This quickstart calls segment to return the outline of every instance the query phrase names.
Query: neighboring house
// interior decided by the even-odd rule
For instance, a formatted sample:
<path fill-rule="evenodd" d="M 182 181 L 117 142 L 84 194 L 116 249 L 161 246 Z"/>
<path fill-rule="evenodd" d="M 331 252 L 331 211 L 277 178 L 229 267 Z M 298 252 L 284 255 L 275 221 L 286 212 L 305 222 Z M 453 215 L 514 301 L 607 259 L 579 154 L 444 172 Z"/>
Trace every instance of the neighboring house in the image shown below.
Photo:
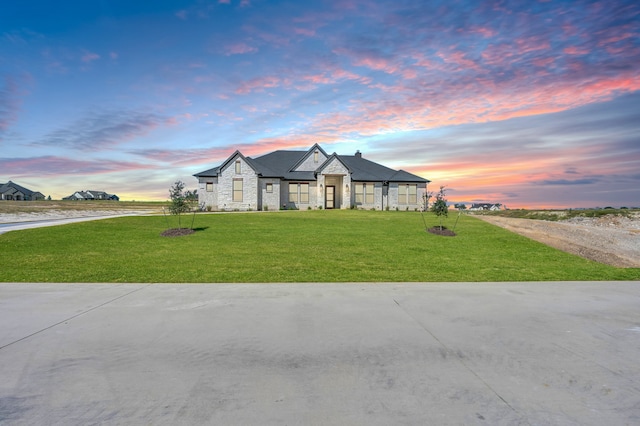
<path fill-rule="evenodd" d="M 201 206 L 215 210 L 263 210 L 323 208 L 328 209 L 347 209 L 353 207 L 371 209 L 418 209 L 424 205 L 423 197 L 427 190 L 428 180 L 402 170 L 394 170 L 363 158 L 359 151 L 350 156 L 326 153 L 318 144 L 305 151 L 278 150 L 256 158 L 246 157 L 238 150 L 219 166 L 193 175 L 199 180 L 198 201 Z"/>
<path fill-rule="evenodd" d="M 33 191 L 14 183 L 11 181 L 0 185 L 0 200 L 8 200 L 27 201 L 44 200 L 45 196 L 41 193 L 36 191 Z"/>
<path fill-rule="evenodd" d="M 83 201 L 90 200 L 108 200 L 119 201 L 119 197 L 114 194 L 109 194 L 103 191 L 88 190 L 84 191 L 78 191 L 71 195 L 62 199 L 65 200 L 70 200 L 77 201 L 81 200 Z"/>
<path fill-rule="evenodd" d="M 472 211 L 495 211 L 500 210 L 501 204 L 499 203 L 492 204 L 490 203 L 474 203 L 469 210 Z"/>

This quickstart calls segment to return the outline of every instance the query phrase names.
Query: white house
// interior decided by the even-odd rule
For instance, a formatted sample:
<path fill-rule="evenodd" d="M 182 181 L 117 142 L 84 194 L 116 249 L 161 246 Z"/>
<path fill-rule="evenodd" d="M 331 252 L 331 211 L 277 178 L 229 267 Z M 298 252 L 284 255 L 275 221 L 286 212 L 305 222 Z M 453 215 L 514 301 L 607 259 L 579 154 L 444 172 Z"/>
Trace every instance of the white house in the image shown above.
<path fill-rule="evenodd" d="M 353 207 L 369 209 L 419 209 L 425 204 L 423 199 L 429 180 L 402 170 L 394 170 L 363 158 L 360 152 L 350 156 L 327 153 L 317 144 L 304 151 L 279 150 L 254 158 L 246 157 L 238 150 L 220 165 L 194 175 L 199 181 L 198 197 L 200 206 L 214 210 L 263 210 L 323 208 L 328 209 L 347 209 Z"/>

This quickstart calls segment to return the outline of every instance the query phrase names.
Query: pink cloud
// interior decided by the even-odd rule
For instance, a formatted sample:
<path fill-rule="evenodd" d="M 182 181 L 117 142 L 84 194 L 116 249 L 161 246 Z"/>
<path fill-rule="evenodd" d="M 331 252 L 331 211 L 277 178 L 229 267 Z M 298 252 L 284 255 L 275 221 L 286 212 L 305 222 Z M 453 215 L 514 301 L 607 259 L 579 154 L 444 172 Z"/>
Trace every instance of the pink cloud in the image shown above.
<path fill-rule="evenodd" d="M 229 56 L 234 55 L 252 53 L 258 52 L 258 49 L 254 47 L 248 45 L 242 42 L 238 42 L 240 43 L 235 43 L 225 47 L 224 49 L 225 55 Z"/>
<path fill-rule="evenodd" d="M 294 33 L 300 35 L 302 35 L 310 37 L 315 36 L 316 32 L 315 30 L 306 28 L 301 28 L 297 27 L 295 28 L 294 29 Z"/>
<path fill-rule="evenodd" d="M 398 70 L 397 66 L 394 65 L 389 61 L 382 58 L 369 56 L 357 59 L 353 60 L 353 65 L 358 66 L 366 67 L 375 70 L 382 71 L 389 74 L 392 74 Z"/>
<path fill-rule="evenodd" d="M 563 52 L 569 55 L 584 55 L 590 53 L 587 49 L 574 46 L 571 46 L 564 49 L 563 48 Z"/>
<path fill-rule="evenodd" d="M 90 63 L 96 60 L 100 59 L 100 55 L 91 52 L 87 52 L 82 56 L 81 60 L 86 63 Z"/>
<path fill-rule="evenodd" d="M 279 87 L 284 81 L 277 77 L 273 76 L 265 76 L 256 78 L 243 82 L 236 88 L 235 93 L 238 94 L 247 94 L 251 92 L 261 92 L 268 88 L 272 88 Z"/>

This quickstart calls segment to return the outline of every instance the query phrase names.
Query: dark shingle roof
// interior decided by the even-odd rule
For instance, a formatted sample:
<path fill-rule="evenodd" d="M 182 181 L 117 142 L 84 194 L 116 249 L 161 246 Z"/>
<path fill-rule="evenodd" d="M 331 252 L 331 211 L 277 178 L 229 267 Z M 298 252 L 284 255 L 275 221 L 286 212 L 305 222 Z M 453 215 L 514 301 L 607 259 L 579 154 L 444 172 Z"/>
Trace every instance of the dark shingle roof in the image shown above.
<path fill-rule="evenodd" d="M 256 164 L 259 171 L 263 177 L 283 177 L 288 173 L 290 173 L 292 166 L 300 161 L 307 151 L 300 151 L 278 150 L 256 158 L 250 158 Z"/>
<path fill-rule="evenodd" d="M 358 156 L 338 156 L 349 168 L 352 172 L 351 179 L 355 181 L 390 181 L 413 182 L 428 182 L 430 181 L 402 170 L 398 171 Z"/>
<path fill-rule="evenodd" d="M 13 188 L 13 189 L 23 193 L 25 196 L 29 196 L 30 197 L 34 195 L 43 195 L 39 192 L 30 190 L 15 183 L 11 181 L 8 182 L 4 184 L 0 184 L 0 189 L 5 190 L 9 188 Z"/>
<path fill-rule="evenodd" d="M 244 157 L 247 162 L 263 177 L 275 177 L 287 180 L 316 180 L 315 171 L 291 171 L 310 151 L 278 150 L 256 158 Z M 360 155 L 346 156 L 333 154 L 327 161 L 331 160 L 334 156 L 343 163 L 351 172 L 351 179 L 355 181 L 384 181 L 407 182 L 431 182 L 428 180 L 402 170 L 395 170 L 369 160 L 365 159 Z M 221 169 L 235 154 L 230 157 L 222 165 L 193 175 L 197 177 L 217 177 Z M 312 149 L 321 148 L 315 144 Z"/>

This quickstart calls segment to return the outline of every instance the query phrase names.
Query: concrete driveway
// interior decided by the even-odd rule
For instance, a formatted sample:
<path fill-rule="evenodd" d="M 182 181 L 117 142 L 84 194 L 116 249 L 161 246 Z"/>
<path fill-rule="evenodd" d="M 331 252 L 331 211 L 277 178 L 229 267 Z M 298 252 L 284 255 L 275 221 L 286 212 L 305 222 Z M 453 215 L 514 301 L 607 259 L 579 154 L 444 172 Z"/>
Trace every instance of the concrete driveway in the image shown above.
<path fill-rule="evenodd" d="M 0 423 L 9 425 L 58 424 L 101 424 L 340 425 L 465 424 L 608 425 L 640 424 L 640 282 L 537 283 L 377 284 L 259 284 L 255 285 L 95 284 L 0 284 Z"/>

